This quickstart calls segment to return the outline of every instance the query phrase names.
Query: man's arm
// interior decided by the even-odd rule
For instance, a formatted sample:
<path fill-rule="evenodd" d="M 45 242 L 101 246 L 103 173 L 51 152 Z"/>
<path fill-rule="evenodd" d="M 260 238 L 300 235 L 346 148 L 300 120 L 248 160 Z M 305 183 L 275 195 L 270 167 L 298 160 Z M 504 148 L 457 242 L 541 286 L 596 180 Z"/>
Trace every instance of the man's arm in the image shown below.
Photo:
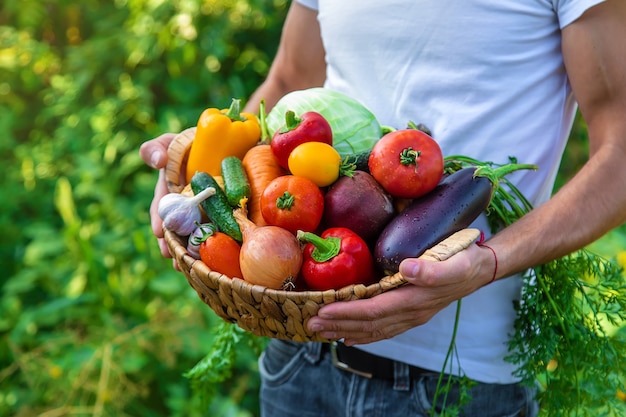
<path fill-rule="evenodd" d="M 626 45 L 622 40 L 626 39 L 626 2 L 622 0 L 609 0 L 588 10 L 581 18 L 565 28 L 562 33 L 564 58 L 570 81 L 582 115 L 588 126 L 590 149 L 590 158 L 580 171 L 549 201 L 491 239 L 489 244 L 497 251 L 501 267 L 500 278 L 562 256 L 587 245 L 626 220 Z"/>
<path fill-rule="evenodd" d="M 283 29 L 278 50 L 266 79 L 250 98 L 246 106 L 246 111 L 257 112 L 259 102 L 263 99 L 268 110 L 272 108 L 281 97 L 292 91 L 314 87 L 322 86 L 326 77 L 326 70 L 325 55 L 317 19 L 317 12 L 303 6 L 297 2 L 293 2 L 288 13 Z"/>

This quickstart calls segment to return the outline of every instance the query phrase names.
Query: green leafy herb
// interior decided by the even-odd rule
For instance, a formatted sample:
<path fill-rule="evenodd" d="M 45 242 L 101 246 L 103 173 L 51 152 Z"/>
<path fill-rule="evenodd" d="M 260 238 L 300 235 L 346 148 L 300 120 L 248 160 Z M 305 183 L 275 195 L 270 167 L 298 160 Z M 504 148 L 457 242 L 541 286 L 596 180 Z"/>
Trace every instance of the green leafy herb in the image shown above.
<path fill-rule="evenodd" d="M 470 379 L 463 374 L 457 377 L 454 373 L 454 358 L 462 371 L 456 349 L 456 338 L 461 308 L 462 304 L 462 300 L 458 300 L 457 303 L 453 333 L 445 359 L 442 371 L 440 374 L 432 403 L 435 405 L 431 411 L 431 415 L 436 415 L 440 417 L 457 416 L 461 411 L 462 407 L 471 401 L 471 395 L 469 391 L 472 386 L 476 385 L 476 382 Z M 459 390 L 459 398 L 457 402 L 451 404 L 449 401 L 449 395 L 455 385 Z M 439 407 L 439 395 L 443 395 L 441 411 L 438 415 L 435 407 Z"/>
<path fill-rule="evenodd" d="M 517 374 L 524 382 L 531 384 L 539 380 L 544 387 L 539 396 L 543 415 L 566 415 L 587 416 L 610 415 L 612 410 L 624 406 L 615 394 L 623 388 L 625 344 L 623 338 L 612 337 L 612 331 L 626 319 L 626 287 L 621 269 L 614 263 L 586 250 L 580 251 L 533 269 L 524 279 L 522 298 L 516 306 L 518 313 L 514 334 L 510 340 L 511 355 L 506 359 L 519 366 Z"/>
<path fill-rule="evenodd" d="M 189 371 L 184 375 L 189 379 L 194 398 L 199 398 L 204 406 L 208 406 L 215 397 L 219 386 L 231 377 L 237 356 L 237 352 L 241 352 L 245 348 L 251 348 L 258 354 L 264 347 L 264 338 L 257 337 L 235 325 L 224 321 L 217 326 L 215 340 L 206 356 L 201 360 Z"/>

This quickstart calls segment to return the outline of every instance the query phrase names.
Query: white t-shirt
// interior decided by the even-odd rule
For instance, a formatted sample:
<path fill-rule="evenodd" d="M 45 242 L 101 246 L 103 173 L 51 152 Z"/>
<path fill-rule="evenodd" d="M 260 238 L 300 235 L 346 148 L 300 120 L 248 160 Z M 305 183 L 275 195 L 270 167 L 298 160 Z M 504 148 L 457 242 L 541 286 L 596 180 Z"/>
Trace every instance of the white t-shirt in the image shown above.
<path fill-rule="evenodd" d="M 410 121 L 423 123 L 431 129 L 445 155 L 466 155 L 482 161 L 506 163 L 512 155 L 521 162 L 539 165 L 539 171 L 521 171 L 508 176 L 536 206 L 550 197 L 563 150 L 571 128 L 576 107 L 564 68 L 561 52 L 561 29 L 581 16 L 583 12 L 603 0 L 435 0 L 431 1 L 373 0 L 296 0 L 305 6 L 317 10 L 326 54 L 327 68 L 326 87 L 343 92 L 359 100 L 374 113 L 382 124 L 402 128 Z M 508 353 L 508 336 L 512 333 L 515 316 L 513 300 L 519 298 L 521 279 L 517 276 L 497 281 L 463 299 L 456 343 L 458 359 L 453 362 L 468 376 L 481 382 L 502 383 L 514 382 L 514 366 L 503 359 Z M 359 347 L 371 352 L 434 370 L 441 370 L 452 335 L 456 303 L 432 317 L 428 323 L 391 339 Z M 474 225 L 489 234 L 484 218 L 480 218 Z"/>

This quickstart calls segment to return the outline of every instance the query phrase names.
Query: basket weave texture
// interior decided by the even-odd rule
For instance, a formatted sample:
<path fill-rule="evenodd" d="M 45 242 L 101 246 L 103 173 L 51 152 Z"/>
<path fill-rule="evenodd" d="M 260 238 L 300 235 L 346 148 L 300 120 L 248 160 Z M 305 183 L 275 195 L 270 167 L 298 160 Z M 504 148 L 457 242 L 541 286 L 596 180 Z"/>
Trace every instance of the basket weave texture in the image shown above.
<path fill-rule="evenodd" d="M 399 287 L 408 283 L 400 273 L 383 277 L 379 282 L 366 286 L 361 284 L 348 286 L 338 290 L 314 291 L 298 291 L 276 290 L 253 284 L 239 278 L 231 278 L 210 269 L 201 260 L 197 260 L 188 253 L 186 239 L 164 228 L 164 236 L 169 248 L 181 271 L 202 300 L 206 304 L 221 318 L 257 335 L 300 342 L 309 341 L 328 341 L 317 334 L 309 332 L 306 327 L 307 320 L 316 315 L 321 306 L 336 302 L 371 298 L 382 293 Z M 166 169 L 166 179 L 170 192 L 181 192 L 185 186 L 179 176 L 195 132 L 193 128 L 181 132 L 173 141 L 168 152 L 169 160 Z M 444 260 L 468 246 L 478 238 L 480 233 L 477 229 L 463 229 L 444 240 L 424 253 L 420 258 L 436 261 Z"/>

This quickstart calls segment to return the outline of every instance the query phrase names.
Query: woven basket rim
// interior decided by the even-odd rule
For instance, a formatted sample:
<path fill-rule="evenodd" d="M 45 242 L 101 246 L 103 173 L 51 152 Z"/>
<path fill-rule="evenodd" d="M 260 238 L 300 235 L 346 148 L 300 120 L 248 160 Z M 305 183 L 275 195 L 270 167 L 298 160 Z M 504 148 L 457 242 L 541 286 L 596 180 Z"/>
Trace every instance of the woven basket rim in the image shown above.
<path fill-rule="evenodd" d="M 212 270 L 201 260 L 195 258 L 189 254 L 186 247 L 183 243 L 183 238 L 163 227 L 164 237 L 170 248 L 170 251 L 176 254 L 177 260 L 183 260 L 186 267 L 183 271 L 194 269 L 197 273 L 206 274 L 209 278 L 217 280 L 226 279 L 226 282 L 234 282 L 239 287 L 246 289 L 271 293 L 281 297 L 294 298 L 319 298 L 336 301 L 351 300 L 360 298 L 356 293 L 368 294 L 369 297 L 398 287 L 407 283 L 406 279 L 399 272 L 393 275 L 384 276 L 378 281 L 369 285 L 359 284 L 352 284 L 339 289 L 317 290 L 308 289 L 302 290 L 294 290 L 274 289 L 251 283 L 239 277 L 229 277 L 226 275 Z"/>

